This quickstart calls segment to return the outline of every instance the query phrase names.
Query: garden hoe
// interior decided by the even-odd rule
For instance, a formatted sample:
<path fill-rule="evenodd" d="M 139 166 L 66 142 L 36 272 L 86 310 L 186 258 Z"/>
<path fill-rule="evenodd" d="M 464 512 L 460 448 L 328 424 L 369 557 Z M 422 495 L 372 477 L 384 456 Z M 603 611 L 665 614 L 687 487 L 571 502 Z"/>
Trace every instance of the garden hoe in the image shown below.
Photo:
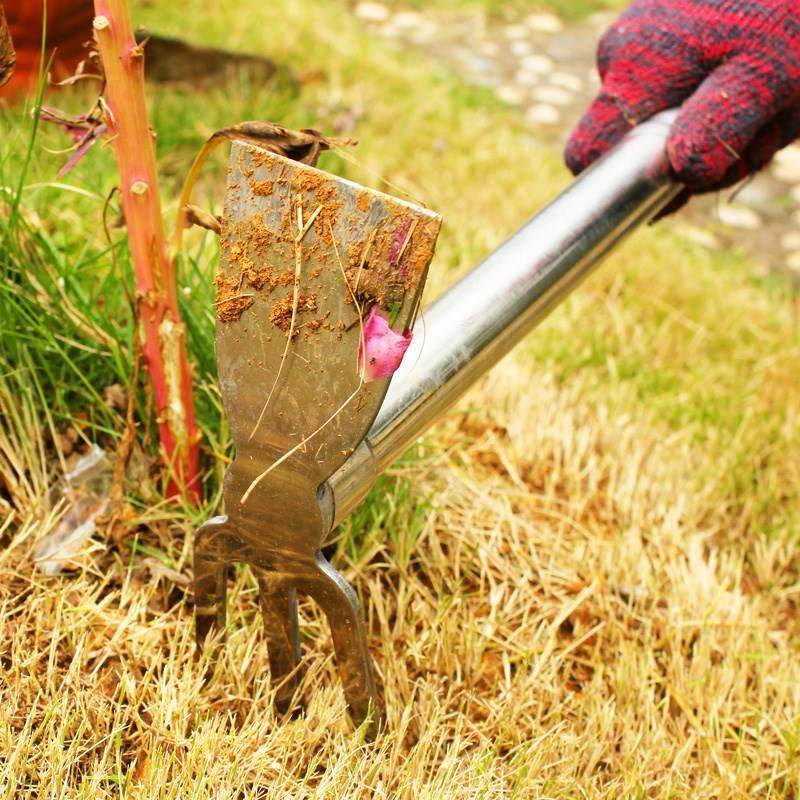
<path fill-rule="evenodd" d="M 294 691 L 293 674 L 299 658 L 296 592 L 310 595 L 324 611 L 330 623 L 337 661 L 351 715 L 360 723 L 374 707 L 373 726 L 378 723 L 378 703 L 363 624 L 354 592 L 320 552 L 332 525 L 333 506 L 328 481 L 361 444 L 384 398 L 390 378 L 380 376 L 384 350 L 367 347 L 370 331 L 379 328 L 405 348 L 403 332 L 411 330 L 441 221 L 438 215 L 240 140 L 233 144 L 222 226 L 221 259 L 217 279 L 217 352 L 220 387 L 237 452 L 223 483 L 226 515 L 209 520 L 196 534 L 194 556 L 197 634 L 201 642 L 215 625 L 224 626 L 227 564 L 247 562 L 258 576 L 273 682 L 278 682 L 277 705 L 286 708 Z"/>
<path fill-rule="evenodd" d="M 368 339 L 374 328 L 407 342 L 440 225 L 438 215 L 240 141 L 233 146 L 222 228 L 222 255 L 217 284 L 217 357 L 222 396 L 236 444 L 236 456 L 224 479 L 225 516 L 212 518 L 195 534 L 196 626 L 201 645 L 214 626 L 224 627 L 227 565 L 247 562 L 258 575 L 271 669 L 280 708 L 290 705 L 299 655 L 296 592 L 308 594 L 322 607 L 331 625 L 336 658 L 350 712 L 357 724 L 370 717 L 370 734 L 377 730 L 381 717 L 364 628 L 354 592 L 320 552 L 332 529 L 364 499 L 377 477 L 478 379 L 554 308 L 627 233 L 652 218 L 682 190 L 670 174 L 664 147 L 675 112 L 666 112 L 633 130 L 619 145 L 426 310 L 391 386 L 379 361 L 388 354 L 380 346 L 371 353 Z"/>

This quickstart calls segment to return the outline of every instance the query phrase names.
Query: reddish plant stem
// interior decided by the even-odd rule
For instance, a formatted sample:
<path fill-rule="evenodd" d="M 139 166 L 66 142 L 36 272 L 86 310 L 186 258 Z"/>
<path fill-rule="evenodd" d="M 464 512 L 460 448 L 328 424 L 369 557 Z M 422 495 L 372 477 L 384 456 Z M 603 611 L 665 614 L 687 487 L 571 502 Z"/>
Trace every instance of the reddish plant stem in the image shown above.
<path fill-rule="evenodd" d="M 119 168 L 121 201 L 129 235 L 130 250 L 135 270 L 142 350 L 152 384 L 161 446 L 170 476 L 169 494 L 173 496 L 184 493 L 194 502 L 200 499 L 199 464 L 199 436 L 193 407 L 191 373 L 185 350 L 185 328 L 179 317 L 174 268 L 166 247 L 157 179 L 154 135 L 149 126 L 144 87 L 144 51 L 135 41 L 127 0 L 95 0 L 94 34 L 104 67 L 106 82 L 107 121 Z"/>

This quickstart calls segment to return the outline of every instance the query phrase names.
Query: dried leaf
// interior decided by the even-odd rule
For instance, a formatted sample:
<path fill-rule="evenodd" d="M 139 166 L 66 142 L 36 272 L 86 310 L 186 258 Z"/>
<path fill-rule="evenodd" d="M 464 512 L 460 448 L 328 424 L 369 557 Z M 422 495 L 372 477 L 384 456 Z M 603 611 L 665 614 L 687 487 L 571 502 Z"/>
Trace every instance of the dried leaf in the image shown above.
<path fill-rule="evenodd" d="M 220 236 L 221 232 L 221 222 L 220 218 L 194 205 L 187 204 L 184 208 L 185 217 L 188 224 L 204 228 L 213 232 Z"/>
<path fill-rule="evenodd" d="M 320 153 L 333 147 L 352 146 L 357 145 L 357 140 L 350 138 L 336 138 L 326 137 L 314 129 L 294 130 L 265 121 L 248 121 L 219 130 L 212 135 L 211 139 L 225 138 L 243 140 L 257 145 L 269 151 L 312 166 L 316 165 Z"/>
<path fill-rule="evenodd" d="M 43 106 L 40 111 L 40 120 L 59 125 L 76 143 L 75 147 L 67 161 L 58 172 L 57 177 L 60 178 L 67 174 L 83 157 L 99 138 L 107 132 L 107 126 L 101 116 L 101 108 L 98 102 L 89 113 L 77 116 L 71 116 L 51 107 Z"/>
<path fill-rule="evenodd" d="M 218 130 L 209 137 L 195 158 L 191 168 L 185 179 L 179 201 L 179 209 L 171 237 L 171 256 L 173 260 L 181 250 L 183 231 L 188 222 L 187 211 L 194 186 L 202 168 L 210 153 L 225 140 L 242 140 L 256 145 L 271 152 L 315 167 L 320 153 L 333 147 L 352 146 L 357 144 L 357 140 L 349 138 L 336 138 L 326 137 L 314 129 L 292 130 L 267 121 L 248 121 Z"/>

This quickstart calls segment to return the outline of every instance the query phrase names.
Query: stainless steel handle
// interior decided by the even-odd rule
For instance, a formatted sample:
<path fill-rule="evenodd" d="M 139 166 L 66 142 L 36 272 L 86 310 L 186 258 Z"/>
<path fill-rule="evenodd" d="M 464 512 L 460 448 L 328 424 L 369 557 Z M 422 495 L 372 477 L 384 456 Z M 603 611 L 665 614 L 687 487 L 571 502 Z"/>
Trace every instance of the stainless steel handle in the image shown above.
<path fill-rule="evenodd" d="M 378 475 L 413 443 L 432 424 L 481 376 L 505 355 L 583 280 L 597 263 L 639 225 L 651 219 L 682 189 L 671 176 L 666 155 L 666 139 L 677 112 L 668 110 L 634 129 L 619 145 L 571 184 L 566 190 L 423 312 L 415 327 L 413 342 L 393 380 L 377 417 L 361 446 L 328 483 L 334 525 L 343 520 L 367 494 Z"/>

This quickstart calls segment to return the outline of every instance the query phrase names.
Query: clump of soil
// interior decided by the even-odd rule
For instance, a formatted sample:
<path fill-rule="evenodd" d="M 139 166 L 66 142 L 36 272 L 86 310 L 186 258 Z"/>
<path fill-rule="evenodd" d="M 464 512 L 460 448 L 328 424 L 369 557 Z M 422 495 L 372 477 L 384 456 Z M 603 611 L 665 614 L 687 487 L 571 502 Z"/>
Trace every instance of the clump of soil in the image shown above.
<path fill-rule="evenodd" d="M 251 268 L 245 271 L 245 276 L 249 285 L 259 291 L 266 287 L 270 292 L 278 285 L 279 279 L 274 270 L 269 266 L 265 266 L 259 269 Z"/>
<path fill-rule="evenodd" d="M 415 293 L 429 262 L 438 230 L 438 223 L 435 219 L 425 220 L 411 218 L 404 209 L 393 209 L 388 217 L 380 220 L 375 228 L 363 239 L 359 239 L 349 246 L 345 271 L 350 285 L 354 287 L 359 303 L 368 305 L 375 303 L 386 311 L 404 302 L 408 292 Z M 350 234 L 355 237 L 358 227 L 358 217 L 354 216 L 348 223 Z"/>
<path fill-rule="evenodd" d="M 274 304 L 270 314 L 270 321 L 285 333 L 289 331 L 291 326 L 293 303 L 293 294 L 290 294 L 285 297 Z M 298 297 L 297 310 L 297 316 L 305 312 L 313 312 L 317 310 L 317 299 L 315 294 L 310 294 L 305 296 L 301 295 Z M 299 329 L 297 325 L 293 335 L 295 335 Z"/>
<path fill-rule="evenodd" d="M 250 181 L 250 187 L 254 195 L 261 196 L 269 196 L 272 194 L 274 187 L 274 182 L 270 180 L 264 180 L 260 181 Z"/>
<path fill-rule="evenodd" d="M 371 199 L 365 191 L 360 191 L 357 198 L 356 203 L 359 210 L 363 213 L 367 213 L 371 206 Z"/>
<path fill-rule="evenodd" d="M 255 301 L 255 296 L 242 291 L 241 279 L 237 277 L 227 278 L 219 273 L 215 278 L 216 294 L 216 314 L 218 321 L 228 323 L 238 321 L 243 313 L 252 306 Z"/>
<path fill-rule="evenodd" d="M 330 246 L 329 228 L 335 228 L 342 206 L 336 186 L 322 175 L 312 172 L 298 171 L 292 177 L 292 193 L 300 192 L 309 195 L 309 207 L 311 211 L 317 206 L 322 206 L 320 221 L 321 238 L 326 246 Z"/>
<path fill-rule="evenodd" d="M 250 242 L 251 252 L 257 255 L 264 255 L 268 252 L 271 245 L 275 238 L 273 233 L 266 225 L 260 214 L 255 214 L 251 220 L 251 224 L 248 230 L 247 235 Z"/>

